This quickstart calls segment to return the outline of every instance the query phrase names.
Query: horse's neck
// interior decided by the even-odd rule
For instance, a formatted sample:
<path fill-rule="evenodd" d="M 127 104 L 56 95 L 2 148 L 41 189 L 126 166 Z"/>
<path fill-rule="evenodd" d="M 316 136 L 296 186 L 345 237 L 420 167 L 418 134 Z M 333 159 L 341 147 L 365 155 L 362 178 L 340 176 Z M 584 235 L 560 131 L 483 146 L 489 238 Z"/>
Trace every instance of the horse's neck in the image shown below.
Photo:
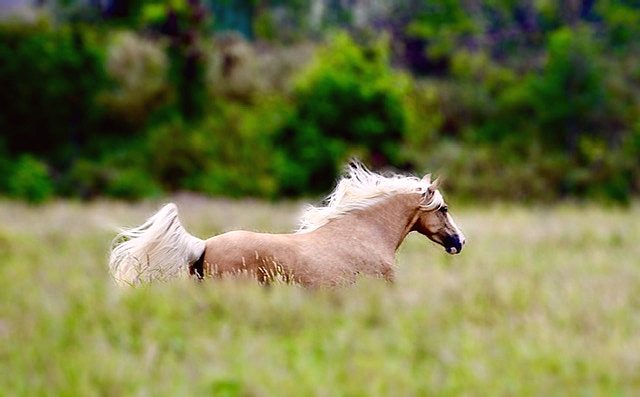
<path fill-rule="evenodd" d="M 378 248 L 384 247 L 392 254 L 394 254 L 415 223 L 420 199 L 420 194 L 398 194 L 372 206 L 355 212 L 332 222 L 328 226 L 345 231 L 353 236 L 365 241 Z"/>

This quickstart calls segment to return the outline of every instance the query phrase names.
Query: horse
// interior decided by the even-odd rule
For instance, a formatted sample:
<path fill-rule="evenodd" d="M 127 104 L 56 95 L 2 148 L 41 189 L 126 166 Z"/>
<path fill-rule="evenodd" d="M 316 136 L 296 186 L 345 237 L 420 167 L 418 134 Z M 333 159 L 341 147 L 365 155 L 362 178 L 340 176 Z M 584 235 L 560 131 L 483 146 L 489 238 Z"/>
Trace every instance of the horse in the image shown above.
<path fill-rule="evenodd" d="M 178 220 L 178 207 L 172 203 L 167 204 L 139 227 L 122 230 L 113 241 L 109 264 L 113 277 L 118 284 L 135 286 L 155 280 L 165 280 L 184 275 L 199 279 L 245 274 L 265 284 L 277 279 L 307 287 L 344 285 L 355 282 L 359 275 L 369 275 L 393 282 L 395 278 L 395 253 L 409 232 L 415 231 L 442 245 L 449 254 L 460 254 L 466 238 L 455 223 L 439 190 L 440 178 L 431 181 L 430 173 L 421 178 L 395 173 L 382 174 L 371 171 L 358 161 L 351 161 L 345 175 L 338 181 L 334 190 L 326 199 L 323 206 L 308 206 L 301 218 L 299 230 L 288 234 L 272 234 L 239 230 L 217 235 L 203 240 L 188 233 Z"/>

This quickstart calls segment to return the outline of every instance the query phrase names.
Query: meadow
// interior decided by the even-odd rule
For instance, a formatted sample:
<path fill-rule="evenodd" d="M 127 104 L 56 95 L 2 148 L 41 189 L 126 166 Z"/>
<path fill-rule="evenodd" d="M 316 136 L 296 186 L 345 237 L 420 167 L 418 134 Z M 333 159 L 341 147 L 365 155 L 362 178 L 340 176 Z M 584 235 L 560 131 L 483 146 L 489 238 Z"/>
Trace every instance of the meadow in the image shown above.
<path fill-rule="evenodd" d="M 134 204 L 114 201 L 77 202 L 59 200 L 36 207 L 14 201 L 0 201 L 0 396 L 432 396 L 628 396 L 640 391 L 640 206 L 637 202 L 626 208 L 567 203 L 547 206 L 500 204 L 449 207 L 468 240 L 462 254 L 453 257 L 421 235 L 409 236 L 398 253 L 399 266 L 395 284 L 365 277 L 354 285 L 337 289 L 306 290 L 296 285 L 273 284 L 266 288 L 246 279 L 179 280 L 134 288 L 116 288 L 107 271 L 108 248 L 118 226 L 136 226 L 159 208 L 163 201 L 146 201 Z M 179 205 L 182 222 L 189 231 L 200 238 L 238 228 L 282 233 L 294 229 L 301 202 L 233 201 L 182 195 L 170 198 Z"/>

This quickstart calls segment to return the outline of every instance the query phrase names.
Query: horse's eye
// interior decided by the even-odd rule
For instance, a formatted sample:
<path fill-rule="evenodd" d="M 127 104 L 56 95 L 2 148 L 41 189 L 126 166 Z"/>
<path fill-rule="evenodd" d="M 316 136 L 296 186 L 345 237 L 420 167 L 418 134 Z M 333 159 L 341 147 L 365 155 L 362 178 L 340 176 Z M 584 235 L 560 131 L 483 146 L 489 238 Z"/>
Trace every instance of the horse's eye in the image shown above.
<path fill-rule="evenodd" d="M 446 206 L 444 206 L 440 208 L 440 211 L 443 213 L 447 213 L 448 211 L 448 207 Z"/>

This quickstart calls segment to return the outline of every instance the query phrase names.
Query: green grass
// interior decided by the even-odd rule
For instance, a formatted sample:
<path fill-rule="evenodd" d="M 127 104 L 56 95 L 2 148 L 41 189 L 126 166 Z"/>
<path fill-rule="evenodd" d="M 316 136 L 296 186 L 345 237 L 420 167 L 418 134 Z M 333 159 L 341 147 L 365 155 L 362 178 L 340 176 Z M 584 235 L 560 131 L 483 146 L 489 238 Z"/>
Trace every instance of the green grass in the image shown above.
<path fill-rule="evenodd" d="M 0 396 L 64 395 L 69 396 L 183 396 L 206 395 L 235 396 L 460 396 L 627 396 L 640 391 L 640 205 L 619 209 L 572 205 L 527 208 L 503 205 L 451 209 L 468 242 L 461 255 L 451 256 L 422 236 L 410 236 L 399 251 L 397 281 L 393 286 L 380 280 L 366 279 L 343 289 L 309 291 L 296 286 L 274 285 L 266 288 L 248 280 L 230 279 L 198 283 L 187 280 L 124 289 L 113 286 L 107 271 L 106 257 L 115 226 L 136 226 L 159 208 L 160 203 L 127 204 L 112 202 L 79 203 L 57 202 L 38 207 L 3 201 L 0 208 Z M 294 228 L 298 203 L 267 204 L 262 202 L 214 200 L 184 196 L 176 197 L 186 229 L 201 237 L 237 228 L 283 232 Z"/>

